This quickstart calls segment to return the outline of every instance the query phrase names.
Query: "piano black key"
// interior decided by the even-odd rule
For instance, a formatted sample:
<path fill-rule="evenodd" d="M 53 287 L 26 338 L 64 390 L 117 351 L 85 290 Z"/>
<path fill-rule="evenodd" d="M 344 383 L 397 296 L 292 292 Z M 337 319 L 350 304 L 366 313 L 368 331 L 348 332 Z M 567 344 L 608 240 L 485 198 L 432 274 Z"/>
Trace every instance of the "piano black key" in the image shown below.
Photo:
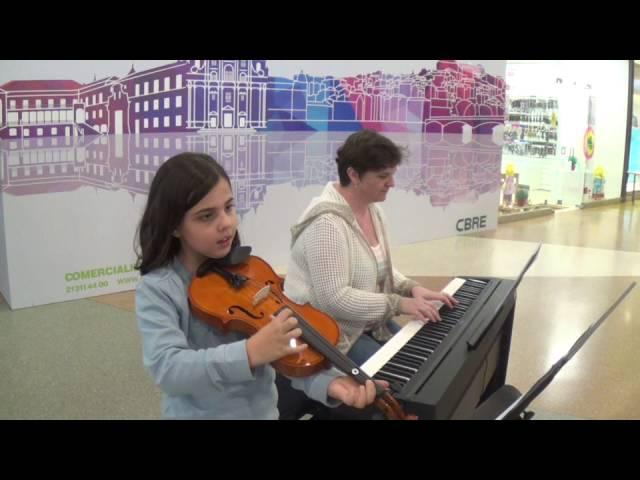
<path fill-rule="evenodd" d="M 406 352 L 415 354 L 416 355 L 422 355 L 427 357 L 427 359 L 433 353 L 434 349 L 427 348 L 419 346 L 414 345 L 410 345 L 408 342 L 405 346 L 403 346 L 401 350 Z"/>
<path fill-rule="evenodd" d="M 448 325 L 453 326 L 457 325 L 459 319 L 445 315 L 441 315 L 441 323 Z"/>
<path fill-rule="evenodd" d="M 418 355 L 399 349 L 392 358 L 397 358 L 401 363 L 405 362 L 409 364 L 412 363 L 419 364 L 423 363 L 427 358 L 423 355 Z"/>
<path fill-rule="evenodd" d="M 433 350 L 439 346 L 440 341 L 429 336 L 425 333 L 418 333 L 411 339 L 406 344 L 411 344 L 420 345 Z"/>
<path fill-rule="evenodd" d="M 420 336 L 414 336 L 408 343 L 407 341 L 407 345 L 411 345 L 422 346 L 423 348 L 427 348 L 432 350 L 436 350 L 442 342 L 442 338 L 437 338 L 424 334 Z"/>
<path fill-rule="evenodd" d="M 452 296 L 458 300 L 463 299 L 472 300 L 478 296 L 473 292 L 458 291 Z"/>
<path fill-rule="evenodd" d="M 471 293 L 479 292 L 483 290 L 483 287 L 481 287 L 474 285 L 469 284 L 469 285 L 466 284 L 456 291 L 454 295 L 461 292 L 473 292 Z"/>
<path fill-rule="evenodd" d="M 413 337 L 406 342 L 406 345 L 412 345 L 419 346 L 423 348 L 427 348 L 433 350 L 438 347 L 442 340 L 430 337 L 424 332 L 421 333 L 418 333 Z"/>
<path fill-rule="evenodd" d="M 465 294 L 471 295 L 475 297 L 476 297 L 482 292 L 481 288 L 470 287 L 466 288 L 463 287 L 454 294 L 454 295 Z"/>
<path fill-rule="evenodd" d="M 399 380 L 393 376 L 387 375 L 381 372 L 379 372 L 374 375 L 373 379 L 384 380 L 388 381 L 391 389 L 395 393 L 399 393 L 404 386 L 406 382 Z"/>
<path fill-rule="evenodd" d="M 431 329 L 423 328 L 415 334 L 413 338 L 417 340 L 429 343 L 432 343 L 437 346 L 441 341 L 443 337 L 442 335 L 437 335 L 437 333 L 432 331 Z"/>
<path fill-rule="evenodd" d="M 481 287 L 473 285 L 464 285 L 463 287 L 459 289 L 456 293 L 463 292 L 467 292 L 475 294 L 479 294 L 483 289 L 485 287 Z"/>
<path fill-rule="evenodd" d="M 423 362 L 423 361 L 408 356 L 400 351 L 392 357 L 390 361 L 392 361 L 415 368 L 419 368 Z"/>
<path fill-rule="evenodd" d="M 437 321 L 431 322 L 429 322 L 426 327 L 426 330 L 440 331 L 446 334 L 450 331 L 452 327 L 446 323 L 441 320 Z"/>
<path fill-rule="evenodd" d="M 432 339 L 440 342 L 446 338 L 448 334 L 448 332 L 444 330 L 439 326 L 434 326 L 427 330 L 425 330 L 425 337 L 428 339 Z"/>
<path fill-rule="evenodd" d="M 459 322 L 452 320 L 448 319 L 444 319 L 439 323 L 441 323 L 444 325 L 445 325 L 451 329 L 455 328 L 458 323 Z"/>
<path fill-rule="evenodd" d="M 399 356 L 399 358 L 407 358 L 414 359 L 416 363 L 420 363 L 421 364 L 428 359 L 427 358 L 427 357 L 423 355 L 419 355 L 412 353 L 411 353 L 406 350 L 400 349 L 395 355 L 395 356 Z"/>
<path fill-rule="evenodd" d="M 458 313 L 462 312 L 468 308 L 468 306 L 458 303 L 453 309 L 447 309 L 443 311 L 446 313 Z"/>
<path fill-rule="evenodd" d="M 436 323 L 433 323 L 430 329 L 430 331 L 441 333 L 446 336 L 450 331 L 452 327 L 445 325 L 440 322 Z"/>
<path fill-rule="evenodd" d="M 462 307 L 466 309 L 467 308 L 472 305 L 473 302 L 462 297 L 461 296 L 458 300 L 458 304 L 457 307 Z"/>
<path fill-rule="evenodd" d="M 458 299 L 458 303 L 456 305 L 453 309 L 450 310 L 455 311 L 457 311 L 461 309 L 467 309 L 469 306 L 470 305 L 466 303 L 462 300 L 464 299 Z"/>
<path fill-rule="evenodd" d="M 405 345 L 397 352 L 401 352 L 407 355 L 411 355 L 420 358 L 424 362 L 429 358 L 430 352 L 425 352 L 421 350 L 416 349 L 412 349 L 410 345 Z"/>
<path fill-rule="evenodd" d="M 460 299 L 464 299 L 473 301 L 474 300 L 480 295 L 480 292 L 476 292 L 470 291 L 469 292 L 465 292 L 455 293 L 454 298 L 460 301 Z"/>
<path fill-rule="evenodd" d="M 454 296 L 454 298 L 458 299 L 460 303 L 461 302 L 465 301 L 472 302 L 477 296 L 475 295 L 462 292 L 457 292 Z"/>
<path fill-rule="evenodd" d="M 425 323 L 425 325 L 418 331 L 421 332 L 427 333 L 433 331 L 439 324 L 439 322 L 431 322 L 432 321 Z"/>
<path fill-rule="evenodd" d="M 418 372 L 420 367 L 421 367 L 422 363 L 418 364 L 409 363 L 405 360 L 397 357 L 393 357 L 387 364 L 384 368 L 386 368 L 390 365 L 399 365 L 405 367 L 406 370 L 404 372 L 392 370 L 396 373 L 401 374 L 406 374 L 412 377 Z"/>
<path fill-rule="evenodd" d="M 459 303 L 456 305 L 456 309 L 461 309 L 465 310 L 469 308 L 472 304 L 472 302 L 465 302 L 463 298 L 459 299 Z"/>
<path fill-rule="evenodd" d="M 426 329 L 422 332 L 422 336 L 427 338 L 436 340 L 440 342 L 441 341 L 447 336 L 443 334 L 430 329 Z"/>
<path fill-rule="evenodd" d="M 398 377 L 407 378 L 408 380 L 407 381 L 411 379 L 411 377 L 416 373 L 414 372 L 408 371 L 395 366 L 390 364 L 391 363 L 387 363 L 383 368 L 383 372 L 384 371 L 391 374 L 397 375 Z"/>
<path fill-rule="evenodd" d="M 428 329 L 431 330 L 436 331 L 440 331 L 446 334 L 447 333 L 451 330 L 451 327 L 447 325 L 447 324 L 440 320 L 441 321 L 430 322 L 426 324 Z"/>
<path fill-rule="evenodd" d="M 384 367 L 386 369 L 390 369 L 395 372 L 399 374 L 406 374 L 411 376 L 419 371 L 415 368 L 405 364 L 390 360 Z"/>
<path fill-rule="evenodd" d="M 378 374 L 383 374 L 388 376 L 392 378 L 392 379 L 399 380 L 406 382 L 410 381 L 409 377 L 403 375 L 399 375 L 389 371 L 386 367 L 386 365 L 380 370 L 379 370 Z"/>
<path fill-rule="evenodd" d="M 417 355 L 423 355 L 428 357 L 430 355 L 438 348 L 439 344 L 435 344 L 435 346 L 433 342 L 427 342 L 423 340 L 414 340 L 416 341 L 406 343 L 400 351 L 405 351 L 405 347 L 414 349 L 413 351 L 407 350 L 409 353 L 413 353 Z"/>

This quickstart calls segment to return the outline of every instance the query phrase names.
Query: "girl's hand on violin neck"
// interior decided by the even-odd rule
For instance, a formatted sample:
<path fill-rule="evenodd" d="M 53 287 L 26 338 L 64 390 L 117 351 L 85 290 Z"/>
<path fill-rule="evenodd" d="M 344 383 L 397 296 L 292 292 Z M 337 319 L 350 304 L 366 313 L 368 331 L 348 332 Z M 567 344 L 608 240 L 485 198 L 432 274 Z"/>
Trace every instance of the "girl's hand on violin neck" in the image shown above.
<path fill-rule="evenodd" d="M 289 309 L 285 309 L 275 317 L 271 316 L 271 322 L 248 339 L 246 348 L 249 360 L 249 364 L 251 368 L 270 363 L 283 357 L 300 352 L 306 349 L 307 345 L 294 340 L 302 335 L 302 330 L 297 327 L 297 321 Z"/>
<path fill-rule="evenodd" d="M 373 381 L 367 380 L 365 385 L 358 384 L 353 378 L 345 376 L 335 378 L 329 385 L 328 390 L 328 396 L 336 399 L 342 402 L 346 405 L 361 409 L 374 402 L 376 395 L 376 389 Z M 386 389 L 389 387 L 388 382 L 375 380 L 376 382 Z"/>

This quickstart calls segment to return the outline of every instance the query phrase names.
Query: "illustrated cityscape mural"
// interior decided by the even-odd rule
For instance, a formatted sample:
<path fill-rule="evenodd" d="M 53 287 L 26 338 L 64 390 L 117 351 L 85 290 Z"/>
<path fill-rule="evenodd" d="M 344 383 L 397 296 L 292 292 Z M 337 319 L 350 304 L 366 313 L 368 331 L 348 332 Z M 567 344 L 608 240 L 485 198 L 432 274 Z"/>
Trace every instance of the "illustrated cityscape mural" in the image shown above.
<path fill-rule="evenodd" d="M 350 131 L 369 128 L 384 132 L 462 133 L 467 129 L 475 133 L 491 133 L 495 127 L 504 123 L 506 83 L 503 78 L 486 73 L 481 65 L 472 65 L 445 60 L 437 61 L 435 68 L 400 74 L 390 74 L 379 71 L 338 78 L 330 75 L 311 76 L 301 72 L 290 78 L 269 75 L 268 60 L 180 60 L 173 63 L 137 72 L 133 64 L 127 75 L 121 78 L 110 76 L 85 84 L 70 80 L 12 80 L 0 86 L 0 139 L 10 139 L 175 132 L 201 132 L 225 130 Z"/>

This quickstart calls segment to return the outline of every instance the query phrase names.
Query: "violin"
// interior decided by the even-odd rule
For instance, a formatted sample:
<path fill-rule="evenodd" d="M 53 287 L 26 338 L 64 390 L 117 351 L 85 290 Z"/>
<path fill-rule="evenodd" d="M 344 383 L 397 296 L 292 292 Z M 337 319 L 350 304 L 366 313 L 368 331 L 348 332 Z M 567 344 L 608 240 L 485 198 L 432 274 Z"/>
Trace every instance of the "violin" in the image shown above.
<path fill-rule="evenodd" d="M 340 333 L 339 325 L 333 318 L 308 304 L 300 305 L 287 298 L 283 292 L 283 279 L 276 274 L 267 262 L 259 257 L 250 255 L 251 247 L 241 246 L 234 249 L 227 264 L 223 265 L 212 259 L 205 261 L 200 267 L 189 287 L 189 298 L 192 310 L 199 319 L 224 332 L 235 331 L 251 335 L 270 323 L 271 315 L 276 316 L 284 309 L 290 309 L 302 332 L 302 337 L 309 347 L 301 352 L 283 357 L 273 362 L 273 367 L 282 374 L 291 377 L 306 377 L 328 368 L 332 365 L 362 385 L 371 378 L 356 364 L 336 348 Z M 394 397 L 380 385 L 374 383 L 376 387 L 376 407 L 381 410 L 387 419 L 407 419 L 416 417 L 407 415 Z"/>

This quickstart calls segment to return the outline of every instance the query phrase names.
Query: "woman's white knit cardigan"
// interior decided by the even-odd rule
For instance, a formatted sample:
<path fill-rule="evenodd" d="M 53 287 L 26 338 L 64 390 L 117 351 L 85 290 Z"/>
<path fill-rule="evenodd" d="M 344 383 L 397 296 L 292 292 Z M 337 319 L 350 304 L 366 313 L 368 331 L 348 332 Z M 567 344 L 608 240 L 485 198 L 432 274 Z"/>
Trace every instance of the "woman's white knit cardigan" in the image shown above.
<path fill-rule="evenodd" d="M 292 244 L 285 285 L 285 294 L 297 303 L 309 303 L 333 317 L 340 325 L 341 335 L 338 347 L 344 354 L 348 351 L 367 326 L 373 326 L 373 335 L 380 340 L 387 340 L 391 335 L 384 326 L 390 318 L 399 314 L 399 304 L 401 296 L 411 296 L 411 289 L 420 284 L 407 278 L 392 267 L 384 215 L 378 204 L 371 204 L 370 208 L 377 237 L 384 248 L 388 274 L 381 293 L 377 293 L 377 264 L 375 256 L 344 197 L 335 188 L 330 181 L 319 197 L 314 198 L 300 219 L 299 223 L 292 228 Z"/>

